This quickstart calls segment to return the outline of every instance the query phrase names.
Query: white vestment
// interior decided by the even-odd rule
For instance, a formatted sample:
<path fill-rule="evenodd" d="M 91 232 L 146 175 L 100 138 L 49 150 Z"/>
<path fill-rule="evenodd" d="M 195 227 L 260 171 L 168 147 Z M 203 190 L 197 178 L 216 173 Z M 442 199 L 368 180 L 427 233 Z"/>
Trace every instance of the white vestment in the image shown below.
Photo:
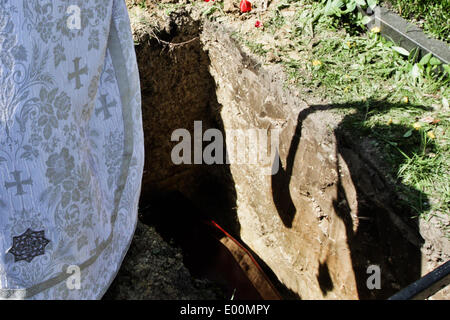
<path fill-rule="evenodd" d="M 124 0 L 0 0 L 0 285 L 0 298 L 35 299 L 100 299 L 114 278 L 131 241 L 136 222 L 144 158 L 139 78 L 129 20 Z"/>

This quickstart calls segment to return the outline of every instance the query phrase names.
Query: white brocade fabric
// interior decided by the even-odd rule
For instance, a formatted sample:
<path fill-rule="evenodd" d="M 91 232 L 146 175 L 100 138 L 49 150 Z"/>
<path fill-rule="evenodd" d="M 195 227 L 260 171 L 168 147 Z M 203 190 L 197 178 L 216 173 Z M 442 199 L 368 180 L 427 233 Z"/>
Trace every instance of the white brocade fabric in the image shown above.
<path fill-rule="evenodd" d="M 124 0 L 0 0 L 0 299 L 100 299 L 115 277 L 131 241 L 136 224 L 144 157 L 139 77 L 128 15 Z M 76 25 L 78 13 L 80 25 Z"/>

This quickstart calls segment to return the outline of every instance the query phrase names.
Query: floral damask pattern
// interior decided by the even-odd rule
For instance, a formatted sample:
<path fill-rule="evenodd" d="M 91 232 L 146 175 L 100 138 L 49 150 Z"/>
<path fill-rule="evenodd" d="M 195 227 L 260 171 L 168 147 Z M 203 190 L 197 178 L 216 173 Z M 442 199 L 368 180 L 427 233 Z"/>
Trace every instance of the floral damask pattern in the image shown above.
<path fill-rule="evenodd" d="M 131 239 L 135 227 L 144 155 L 138 72 L 127 12 L 123 0 L 0 0 L 0 231 L 3 237 L 0 241 L 0 298 L 15 298 L 92 299 L 101 297 L 116 274 Z M 71 275 L 65 271 L 69 265 L 80 266 L 82 284 L 80 290 L 71 290 L 64 281 Z M 68 5 L 78 5 L 81 15 L 81 28 L 75 31 L 67 27 Z M 118 43 L 111 46 L 111 38 Z"/>
<path fill-rule="evenodd" d="M 101 27 L 105 28 L 104 21 L 108 14 L 108 5 L 101 0 L 90 1 L 78 0 L 74 0 L 69 3 L 67 1 L 41 0 L 31 0 L 27 1 L 23 1 L 23 9 L 25 20 L 25 24 L 28 30 L 35 29 L 44 43 L 53 43 L 54 60 L 55 68 L 59 66 L 61 62 L 66 60 L 65 48 L 63 45 L 64 41 L 71 40 L 82 37 L 87 31 L 89 34 L 89 43 L 88 50 L 99 50 L 99 29 L 96 27 Z M 80 28 L 75 31 L 69 28 L 67 22 L 71 13 L 68 9 L 69 4 L 78 6 L 80 9 Z"/>

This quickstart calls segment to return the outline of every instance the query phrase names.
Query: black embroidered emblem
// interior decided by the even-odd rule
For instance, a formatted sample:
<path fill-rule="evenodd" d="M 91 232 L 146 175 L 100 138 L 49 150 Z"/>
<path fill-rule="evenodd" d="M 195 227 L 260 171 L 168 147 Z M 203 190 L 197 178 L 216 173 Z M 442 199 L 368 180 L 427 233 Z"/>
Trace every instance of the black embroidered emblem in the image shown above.
<path fill-rule="evenodd" d="M 45 231 L 34 231 L 28 228 L 27 231 L 21 235 L 13 237 L 13 243 L 12 248 L 7 252 L 14 255 L 16 262 L 23 260 L 27 261 L 28 263 L 31 262 L 34 257 L 39 256 L 45 254 L 45 246 L 51 241 L 44 237 L 45 235 Z"/>

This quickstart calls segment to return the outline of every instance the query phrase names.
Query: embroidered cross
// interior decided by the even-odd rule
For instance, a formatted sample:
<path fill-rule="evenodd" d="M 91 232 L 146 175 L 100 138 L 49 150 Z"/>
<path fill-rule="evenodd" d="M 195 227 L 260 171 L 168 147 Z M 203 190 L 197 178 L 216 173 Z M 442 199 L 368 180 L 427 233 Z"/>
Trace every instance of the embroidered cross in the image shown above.
<path fill-rule="evenodd" d="M 45 254 L 45 249 L 46 245 L 51 241 L 46 239 L 44 230 L 40 231 L 34 231 L 28 228 L 23 234 L 15 237 L 13 237 L 13 244 L 11 248 L 8 252 L 14 255 L 16 262 L 23 260 L 27 261 L 28 263 L 32 261 L 34 257 L 39 256 Z"/>
<path fill-rule="evenodd" d="M 69 81 L 73 79 L 74 78 L 76 78 L 76 89 L 79 89 L 84 86 L 81 83 L 80 79 L 82 74 L 86 74 L 87 76 L 87 70 L 88 72 L 87 66 L 83 67 L 80 71 L 80 62 L 81 58 L 79 57 L 78 57 L 73 60 L 74 64 L 74 72 L 70 73 L 69 72 L 68 79 Z"/>
<path fill-rule="evenodd" d="M 7 190 L 8 189 L 14 187 L 16 187 L 16 195 L 21 195 L 26 194 L 26 193 L 23 188 L 24 185 L 32 185 L 32 181 L 31 177 L 25 180 L 22 180 L 20 179 L 21 171 L 13 171 L 11 173 L 15 180 L 15 182 L 5 182 L 5 184 L 4 184 Z"/>
<path fill-rule="evenodd" d="M 100 102 L 101 100 L 102 107 L 97 108 L 95 111 L 96 115 L 99 115 L 102 111 L 104 115 L 104 120 L 106 120 L 112 117 L 112 116 L 108 109 L 111 108 L 116 107 L 117 104 L 115 100 L 108 104 L 107 101 L 107 95 L 101 95 L 100 98 Z"/>

